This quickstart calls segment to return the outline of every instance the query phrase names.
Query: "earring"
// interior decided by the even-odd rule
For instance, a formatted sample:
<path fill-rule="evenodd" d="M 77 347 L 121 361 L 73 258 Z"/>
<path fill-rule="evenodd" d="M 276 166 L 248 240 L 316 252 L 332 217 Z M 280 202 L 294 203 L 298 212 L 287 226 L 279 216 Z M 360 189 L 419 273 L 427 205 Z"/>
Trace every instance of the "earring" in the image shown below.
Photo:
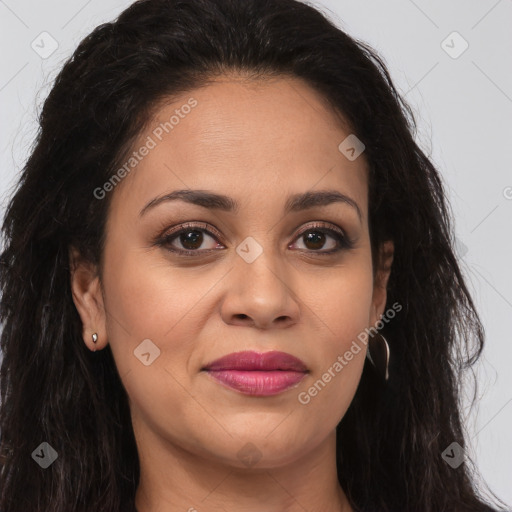
<path fill-rule="evenodd" d="M 98 340 L 98 336 L 97 333 L 93 333 L 92 336 L 93 343 L 96 344 L 97 340 Z M 95 352 L 96 350 L 96 346 L 95 346 L 92 351 Z"/>
<path fill-rule="evenodd" d="M 383 378 L 386 382 L 389 377 L 389 367 L 390 351 L 388 343 L 382 334 L 379 333 L 375 336 L 370 337 L 368 346 L 367 357 L 372 364 Z"/>

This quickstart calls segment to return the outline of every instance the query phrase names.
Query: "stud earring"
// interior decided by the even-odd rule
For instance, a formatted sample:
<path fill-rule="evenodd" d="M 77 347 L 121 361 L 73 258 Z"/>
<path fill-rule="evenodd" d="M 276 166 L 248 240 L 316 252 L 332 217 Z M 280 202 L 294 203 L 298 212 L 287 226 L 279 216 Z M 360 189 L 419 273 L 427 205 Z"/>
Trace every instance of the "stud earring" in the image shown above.
<path fill-rule="evenodd" d="M 98 340 L 98 336 L 97 333 L 93 333 L 92 336 L 93 343 L 96 344 L 97 340 Z M 95 352 L 96 350 L 96 346 L 95 346 L 92 351 Z"/>

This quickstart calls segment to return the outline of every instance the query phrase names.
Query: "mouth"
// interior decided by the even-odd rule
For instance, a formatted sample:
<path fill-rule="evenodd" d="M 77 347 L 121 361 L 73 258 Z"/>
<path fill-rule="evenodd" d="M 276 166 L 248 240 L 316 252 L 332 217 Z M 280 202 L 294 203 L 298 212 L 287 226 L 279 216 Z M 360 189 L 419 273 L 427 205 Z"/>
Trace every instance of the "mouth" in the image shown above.
<path fill-rule="evenodd" d="M 201 369 L 206 372 L 217 382 L 227 387 L 247 395 L 258 396 L 271 396 L 297 386 L 300 382 L 309 372 L 305 364 L 299 359 L 287 353 L 276 351 L 261 353 L 250 351 L 243 351 L 230 354 L 214 361 Z"/>

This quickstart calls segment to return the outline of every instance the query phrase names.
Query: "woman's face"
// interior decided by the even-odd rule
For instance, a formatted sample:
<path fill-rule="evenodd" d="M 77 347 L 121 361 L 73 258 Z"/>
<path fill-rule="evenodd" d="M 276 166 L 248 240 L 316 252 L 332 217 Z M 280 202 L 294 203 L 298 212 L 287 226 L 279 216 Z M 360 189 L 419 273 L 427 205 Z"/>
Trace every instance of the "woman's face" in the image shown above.
<path fill-rule="evenodd" d="M 92 348 L 91 333 L 98 332 L 98 349 L 109 343 L 130 401 L 133 425 L 139 446 L 180 451 L 242 467 L 259 458 L 259 467 L 278 467 L 333 441 L 334 430 L 351 403 L 360 379 L 366 352 L 365 344 L 349 361 L 344 356 L 363 331 L 377 322 L 385 307 L 385 289 L 374 283 L 368 225 L 367 169 L 364 154 L 356 158 L 338 148 L 351 132 L 344 130 L 318 94 L 298 79 L 285 78 L 247 83 L 230 76 L 184 95 L 159 110 L 132 148 L 136 153 L 118 175 L 123 180 L 112 189 L 108 184 L 97 195 L 113 194 L 107 225 L 102 281 L 74 282 L 75 302 L 84 322 L 84 340 Z M 282 351 L 302 360 L 306 373 L 271 369 L 266 374 L 248 370 L 228 371 L 223 374 L 236 388 L 223 383 L 203 368 L 218 358 L 241 351 Z M 164 199 L 179 190 L 222 196 L 222 200 L 191 195 Z"/>

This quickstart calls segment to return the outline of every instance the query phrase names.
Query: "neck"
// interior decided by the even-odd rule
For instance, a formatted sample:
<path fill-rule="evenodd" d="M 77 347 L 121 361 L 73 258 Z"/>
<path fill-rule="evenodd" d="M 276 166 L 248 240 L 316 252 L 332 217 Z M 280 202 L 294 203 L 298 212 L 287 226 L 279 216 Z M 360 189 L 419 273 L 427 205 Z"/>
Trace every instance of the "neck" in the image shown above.
<path fill-rule="evenodd" d="M 243 510 L 247 512 L 259 512 L 263 509 L 284 512 L 354 512 L 337 480 L 336 463 L 336 439 L 334 431 L 321 445 L 315 447 L 301 457 L 278 467 L 266 467 L 257 463 L 252 467 L 241 467 L 186 451 L 146 431 L 143 439 L 138 438 L 140 469 L 140 479 L 135 500 L 137 512 L 177 511 L 190 512 L 218 512 L 228 510 Z"/>

